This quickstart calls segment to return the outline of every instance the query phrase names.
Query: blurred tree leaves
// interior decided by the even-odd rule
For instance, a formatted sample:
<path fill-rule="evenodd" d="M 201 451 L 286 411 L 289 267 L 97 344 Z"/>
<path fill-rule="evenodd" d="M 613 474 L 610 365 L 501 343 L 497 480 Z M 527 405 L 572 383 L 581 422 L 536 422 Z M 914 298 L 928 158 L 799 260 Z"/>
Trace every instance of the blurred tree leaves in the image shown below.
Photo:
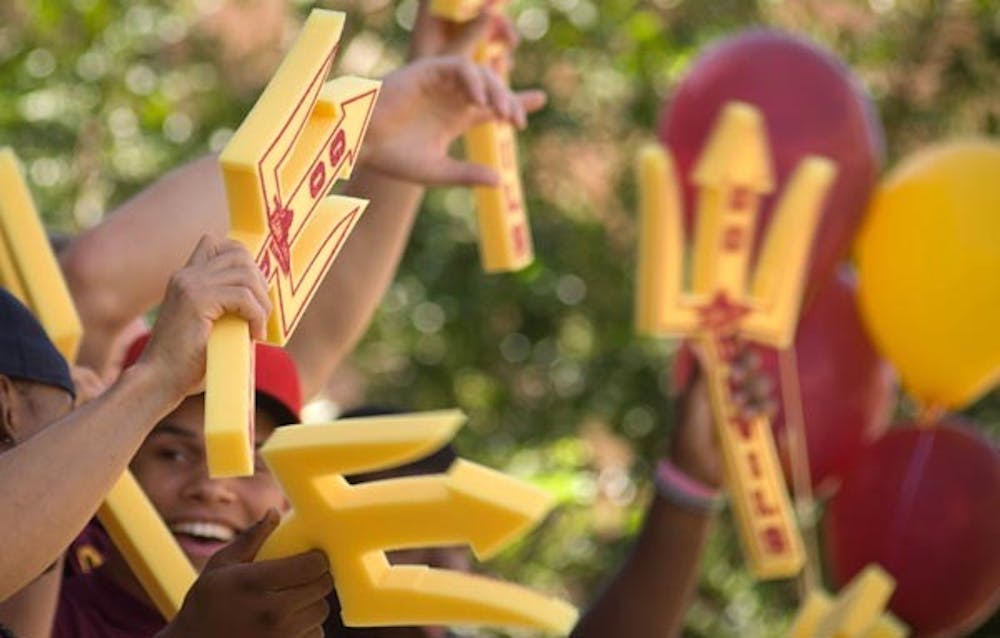
<path fill-rule="evenodd" d="M 854 68 L 882 110 L 890 162 L 926 143 L 950 136 L 997 133 L 1000 126 L 1000 3 L 996 0 L 515 0 L 510 11 L 523 39 L 514 84 L 545 87 L 551 102 L 521 137 L 521 154 L 539 261 L 522 274 L 485 277 L 479 268 L 470 195 L 458 189 L 429 192 L 401 271 L 355 360 L 370 382 L 368 399 L 423 409 L 459 405 L 471 415 L 459 442 L 465 455 L 547 486 L 562 505 L 541 530 L 489 565 L 490 570 L 586 601 L 619 562 L 641 520 L 651 463 L 664 451 L 674 421 L 667 380 L 673 344 L 636 340 L 631 325 L 636 196 L 630 166 L 639 143 L 652 137 L 659 106 L 700 48 L 712 40 L 753 24 L 804 32 L 837 52 Z M 138 189 L 180 163 L 221 147 L 257 95 L 311 3 L 271 0 L 9 0 L 0 5 L 0 143 L 13 146 L 26 165 L 33 192 L 49 225 L 66 231 L 89 226 Z M 744 571 L 731 525 L 723 524 L 713 540 L 688 625 L 691 636 L 780 636 L 796 603 L 790 584 L 756 585 Z M 402 63 L 416 1 L 358 0 L 319 4 L 350 12 L 337 72 L 378 75 Z M 1000 397 L 995 392 L 968 411 L 995 435 L 1000 429 Z"/>

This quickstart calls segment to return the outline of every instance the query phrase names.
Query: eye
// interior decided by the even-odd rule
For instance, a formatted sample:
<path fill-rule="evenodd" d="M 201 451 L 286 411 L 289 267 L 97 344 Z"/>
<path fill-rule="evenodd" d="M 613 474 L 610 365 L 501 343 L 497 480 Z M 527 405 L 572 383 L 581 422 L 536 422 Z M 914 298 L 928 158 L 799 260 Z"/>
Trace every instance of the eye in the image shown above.
<path fill-rule="evenodd" d="M 185 448 L 178 446 L 164 445 L 157 447 L 154 451 L 154 456 L 159 460 L 171 463 L 180 464 L 187 463 L 191 460 L 191 456 Z"/>

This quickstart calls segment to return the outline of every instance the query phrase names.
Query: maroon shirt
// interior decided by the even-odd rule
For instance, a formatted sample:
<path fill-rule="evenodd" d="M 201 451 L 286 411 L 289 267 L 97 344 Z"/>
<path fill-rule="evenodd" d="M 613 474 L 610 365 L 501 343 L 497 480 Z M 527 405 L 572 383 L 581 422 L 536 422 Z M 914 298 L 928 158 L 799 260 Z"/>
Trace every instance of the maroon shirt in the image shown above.
<path fill-rule="evenodd" d="M 105 531 L 95 519 L 84 530 L 71 545 L 67 557 L 52 638 L 151 638 L 165 626 L 166 622 L 157 610 L 144 600 L 138 599 L 115 583 L 102 565 L 111 547 L 111 540 Z"/>
<path fill-rule="evenodd" d="M 120 587 L 106 573 L 106 568 L 99 567 L 89 572 L 65 577 L 62 585 L 52 638 L 151 638 L 167 624 L 157 610 Z"/>

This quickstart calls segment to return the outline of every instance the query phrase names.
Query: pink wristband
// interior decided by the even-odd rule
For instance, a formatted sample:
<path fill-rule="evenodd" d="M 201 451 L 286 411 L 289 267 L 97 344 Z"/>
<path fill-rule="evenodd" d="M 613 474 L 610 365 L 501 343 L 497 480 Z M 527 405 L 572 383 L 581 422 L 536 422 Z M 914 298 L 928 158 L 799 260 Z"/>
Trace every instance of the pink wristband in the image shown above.
<path fill-rule="evenodd" d="M 686 474 L 666 459 L 662 459 L 657 466 L 655 477 L 658 490 L 661 496 L 678 505 L 703 511 L 719 511 L 724 505 L 724 497 L 720 490 L 709 487 Z"/>

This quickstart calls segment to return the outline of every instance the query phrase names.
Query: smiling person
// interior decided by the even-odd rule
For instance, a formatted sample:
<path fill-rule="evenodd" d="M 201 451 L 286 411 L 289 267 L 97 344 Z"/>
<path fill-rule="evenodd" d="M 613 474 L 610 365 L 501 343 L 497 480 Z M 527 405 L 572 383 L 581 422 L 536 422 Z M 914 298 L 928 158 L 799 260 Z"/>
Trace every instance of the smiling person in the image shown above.
<path fill-rule="evenodd" d="M 263 279 L 246 249 L 234 242 L 203 237 L 184 267 L 172 277 L 148 348 L 142 357 L 100 396 L 80 408 L 72 409 L 74 389 L 67 365 L 30 312 L 6 291 L 0 291 L 0 483 L 4 488 L 0 498 L 0 598 L 0 622 L 16 628 L 31 627 L 29 636 L 42 635 L 52 616 L 21 611 L 45 608 L 26 600 L 39 592 L 44 600 L 46 587 L 59 571 L 50 568 L 89 519 L 152 427 L 203 381 L 206 342 L 213 321 L 228 311 L 246 318 L 255 334 L 262 334 L 270 305 Z"/>
<path fill-rule="evenodd" d="M 87 637 L 216 636 L 225 632 L 243 637 L 316 635 L 330 608 L 325 601 L 333 586 L 324 557 L 318 551 L 276 561 L 252 563 L 257 550 L 277 524 L 277 512 L 288 507 L 279 485 L 258 457 L 254 476 L 211 480 L 207 473 L 204 436 L 204 394 L 190 396 L 156 424 L 135 455 L 129 467 L 200 575 L 174 621 L 168 625 L 144 592 L 139 582 L 98 523 L 92 521 L 70 549 L 57 610 L 53 638 Z M 255 443 L 259 447 L 279 426 L 297 422 L 302 399 L 295 365 L 283 348 L 257 343 L 255 354 Z M 142 356 L 150 337 L 142 336 L 131 345 L 125 358 L 126 373 Z"/>

